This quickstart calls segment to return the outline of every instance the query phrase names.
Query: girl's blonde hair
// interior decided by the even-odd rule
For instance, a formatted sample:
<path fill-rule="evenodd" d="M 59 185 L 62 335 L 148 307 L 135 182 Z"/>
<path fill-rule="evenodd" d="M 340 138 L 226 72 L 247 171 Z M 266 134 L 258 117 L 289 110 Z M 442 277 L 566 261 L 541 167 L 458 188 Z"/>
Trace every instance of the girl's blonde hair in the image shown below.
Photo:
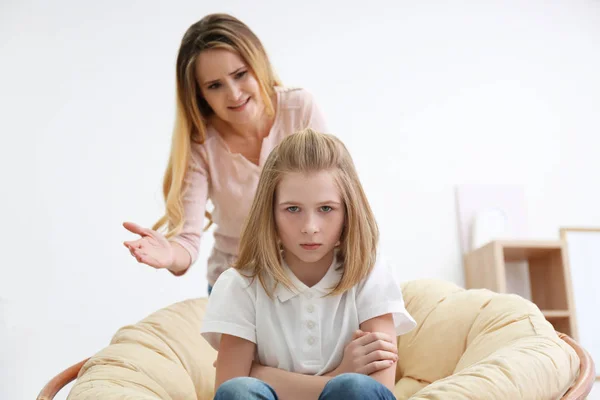
<path fill-rule="evenodd" d="M 333 135 L 318 133 L 309 128 L 286 137 L 270 154 L 262 170 L 254 200 L 242 231 L 238 257 L 234 267 L 251 278 L 258 278 L 267 293 L 272 296 L 274 288 L 273 284 L 282 284 L 293 290 L 293 285 L 283 269 L 274 214 L 274 206 L 277 187 L 284 174 L 292 172 L 312 173 L 322 171 L 331 171 L 338 186 L 345 208 L 345 221 L 340 240 L 338 255 L 344 270 L 341 279 L 331 291 L 330 295 L 341 294 L 355 285 L 368 275 L 375 263 L 379 232 L 373 213 L 361 184 L 352 159 L 344 144 Z"/>
<path fill-rule="evenodd" d="M 196 61 L 202 51 L 209 49 L 225 49 L 236 53 L 241 57 L 258 81 L 260 92 L 269 116 L 273 116 L 275 111 L 271 99 L 274 95 L 276 86 L 281 86 L 281 82 L 275 74 L 263 45 L 249 27 L 231 15 L 223 14 L 210 14 L 190 26 L 183 36 L 176 62 L 176 74 L 177 92 L 176 113 L 170 155 L 163 180 L 163 194 L 166 204 L 166 214 L 156 222 L 152 228 L 156 230 L 167 227 L 166 237 L 172 237 L 179 233 L 184 223 L 184 214 L 182 198 L 185 190 L 184 180 L 190 158 L 191 142 L 203 144 L 206 138 L 206 122 L 214 112 L 203 97 L 196 78 Z M 205 212 L 209 222 L 207 229 L 212 222 L 211 213 Z"/>

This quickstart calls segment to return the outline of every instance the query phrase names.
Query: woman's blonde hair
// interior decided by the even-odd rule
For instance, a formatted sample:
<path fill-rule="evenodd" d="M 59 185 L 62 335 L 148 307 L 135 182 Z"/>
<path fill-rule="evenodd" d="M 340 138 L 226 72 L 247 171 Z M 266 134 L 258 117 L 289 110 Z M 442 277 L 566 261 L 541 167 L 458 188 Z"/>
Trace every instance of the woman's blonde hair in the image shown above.
<path fill-rule="evenodd" d="M 166 214 L 154 224 L 153 229 L 167 228 L 166 237 L 172 237 L 179 233 L 184 223 L 183 194 L 186 189 L 184 181 L 189 162 L 192 142 L 203 144 L 206 137 L 206 122 L 214 112 L 203 97 L 196 78 L 196 61 L 202 51 L 209 49 L 225 49 L 236 53 L 240 56 L 257 79 L 261 95 L 266 107 L 266 111 L 271 117 L 275 111 L 271 99 L 274 95 L 276 86 L 281 86 L 281 82 L 274 72 L 266 52 L 261 42 L 248 26 L 231 15 L 223 14 L 210 14 L 190 26 L 183 36 L 176 62 L 176 76 L 177 90 L 176 113 L 170 154 L 163 180 L 163 194 L 166 204 Z M 213 221 L 209 212 L 205 212 L 209 222 L 207 229 Z"/>
<path fill-rule="evenodd" d="M 344 144 L 335 136 L 316 132 L 308 128 L 287 137 L 271 151 L 262 170 L 254 200 L 242 231 L 238 257 L 234 267 L 249 277 L 258 278 L 267 293 L 272 296 L 274 288 L 273 284 L 282 284 L 293 290 L 293 285 L 283 268 L 274 213 L 274 206 L 277 187 L 284 174 L 292 172 L 312 173 L 322 171 L 332 171 L 345 207 L 345 219 L 338 252 L 338 258 L 343 267 L 342 277 L 336 286 L 332 288 L 330 295 L 341 294 L 355 285 L 368 275 L 375 263 L 379 232 L 373 213 L 361 184 L 352 159 Z"/>

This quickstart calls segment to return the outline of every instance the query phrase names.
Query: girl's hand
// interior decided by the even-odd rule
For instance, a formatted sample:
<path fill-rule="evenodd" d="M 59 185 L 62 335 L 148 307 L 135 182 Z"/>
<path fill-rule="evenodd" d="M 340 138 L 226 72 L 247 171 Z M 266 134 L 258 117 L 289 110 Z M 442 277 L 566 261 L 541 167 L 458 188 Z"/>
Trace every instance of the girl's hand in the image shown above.
<path fill-rule="evenodd" d="M 173 264 L 174 256 L 173 248 L 167 239 L 161 234 L 153 230 L 143 227 L 131 222 L 126 222 L 122 224 L 126 229 L 133 233 L 140 235 L 140 239 L 133 241 L 127 241 L 123 243 L 129 250 L 132 256 L 136 258 L 138 262 L 146 264 L 157 269 L 164 268 L 168 268 Z"/>
<path fill-rule="evenodd" d="M 395 339 L 386 334 L 379 332 L 364 332 L 358 329 L 354 334 L 351 342 L 346 345 L 342 361 L 338 367 L 332 372 L 327 374 L 329 376 L 336 376 L 343 373 L 358 373 L 366 375 L 370 375 L 375 372 L 389 367 L 397 361 L 397 348 Z"/>

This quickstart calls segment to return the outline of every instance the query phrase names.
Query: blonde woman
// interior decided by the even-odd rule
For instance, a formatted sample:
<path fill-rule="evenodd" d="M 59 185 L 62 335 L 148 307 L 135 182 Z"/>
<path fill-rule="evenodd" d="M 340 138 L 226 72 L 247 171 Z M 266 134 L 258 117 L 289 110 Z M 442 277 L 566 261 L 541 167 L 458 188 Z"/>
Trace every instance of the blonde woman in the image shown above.
<path fill-rule="evenodd" d="M 289 134 L 303 128 L 310 127 L 320 130 L 326 130 L 324 119 L 308 91 L 283 87 L 274 70 L 260 41 L 247 25 L 232 16 L 224 14 L 211 14 L 193 24 L 183 36 L 176 64 L 177 95 L 176 116 L 171 151 L 163 182 L 163 192 L 166 203 L 166 213 L 150 230 L 130 222 L 124 223 L 125 228 L 141 237 L 124 243 L 137 261 L 155 268 L 163 268 L 178 276 L 185 273 L 198 256 L 200 242 L 205 226 L 215 223 L 213 251 L 208 260 L 207 273 L 209 291 L 220 274 L 229 267 L 236 258 L 242 224 L 250 208 L 262 166 L 273 147 Z M 208 213 L 206 205 L 209 198 L 214 206 L 212 213 Z"/>
<path fill-rule="evenodd" d="M 396 361 L 396 337 L 413 329 L 416 324 L 405 308 L 401 291 L 391 275 L 377 259 L 378 228 L 351 158 L 343 144 L 333 136 L 307 129 L 287 137 L 271 152 L 263 168 L 256 195 L 241 237 L 239 256 L 235 265 L 220 276 L 209 299 L 202 328 L 203 337 L 217 350 L 215 400 L 241 399 L 395 399 L 391 391 L 395 383 Z M 389 346 L 369 353 L 378 343 L 352 349 L 346 344 L 356 342 L 354 335 L 358 330 L 374 337 L 393 338 L 392 342 L 381 340 Z"/>

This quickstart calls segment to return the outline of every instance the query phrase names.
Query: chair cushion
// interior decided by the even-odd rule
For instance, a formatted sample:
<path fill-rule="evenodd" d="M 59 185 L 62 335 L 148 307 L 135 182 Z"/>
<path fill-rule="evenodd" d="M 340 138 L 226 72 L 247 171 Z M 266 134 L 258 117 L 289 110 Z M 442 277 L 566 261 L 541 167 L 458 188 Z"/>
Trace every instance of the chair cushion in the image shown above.
<path fill-rule="evenodd" d="M 191 299 L 170 306 L 154 313 L 136 324 L 123 327 L 117 332 L 108 346 L 93 356 L 84 364 L 75 383 L 70 392 L 68 399 L 118 399 L 122 398 L 178 400 L 201 399 L 212 399 L 214 390 L 215 369 L 211 366 L 216 358 L 216 352 L 199 334 L 207 299 Z"/>
<path fill-rule="evenodd" d="M 579 359 L 574 350 L 560 338 L 535 304 L 514 294 L 498 294 L 485 289 L 467 290 L 450 283 L 433 280 L 420 280 L 404 283 L 402 287 L 407 309 L 418 323 L 417 329 L 399 338 L 398 381 L 394 393 L 398 399 L 462 399 L 471 398 L 500 399 L 541 399 L 560 398 L 576 380 L 579 369 Z"/>
<path fill-rule="evenodd" d="M 573 349 L 562 341 L 534 304 L 516 295 L 498 294 L 485 290 L 466 290 L 450 283 L 434 280 L 418 280 L 402 284 L 406 307 L 418 323 L 417 328 L 398 339 L 399 357 L 395 394 L 398 399 L 466 399 L 470 398 L 513 399 L 560 398 L 577 378 L 579 360 Z M 68 398 L 72 400 L 106 398 L 115 399 L 124 398 L 177 400 L 190 399 L 212 400 L 215 374 L 212 364 L 217 354 L 199 334 L 207 300 L 203 298 L 177 303 L 156 312 L 136 324 L 123 327 L 115 335 L 109 345 L 90 358 L 81 370 Z"/>

